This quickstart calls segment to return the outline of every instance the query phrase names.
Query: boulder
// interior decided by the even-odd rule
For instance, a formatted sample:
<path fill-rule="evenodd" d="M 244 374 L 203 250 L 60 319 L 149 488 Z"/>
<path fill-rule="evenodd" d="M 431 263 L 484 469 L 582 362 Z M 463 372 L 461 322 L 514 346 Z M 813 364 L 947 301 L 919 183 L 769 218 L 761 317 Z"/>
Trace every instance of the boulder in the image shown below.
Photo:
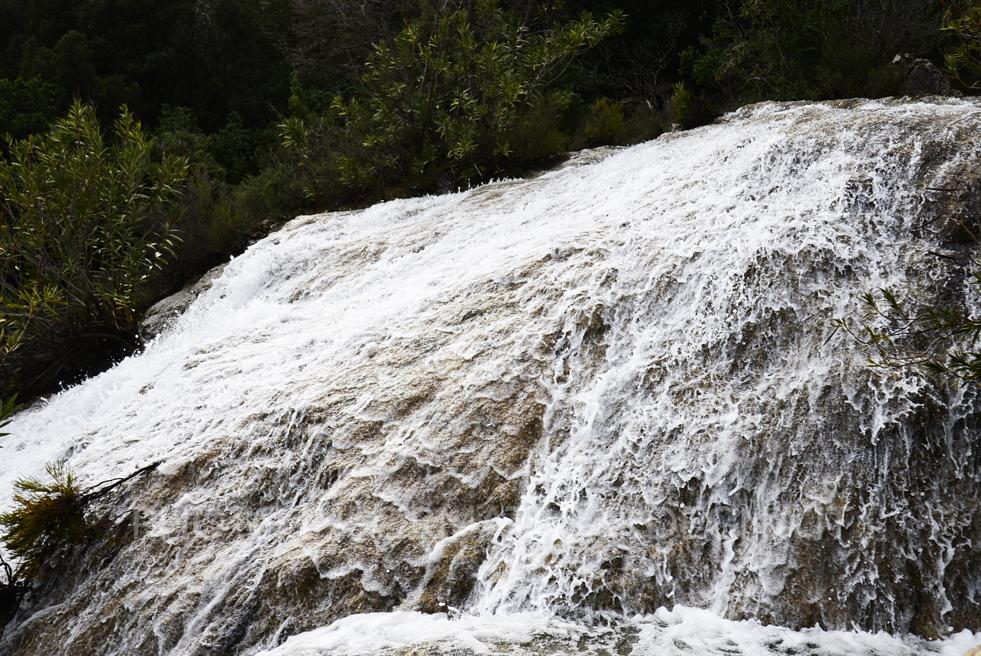
<path fill-rule="evenodd" d="M 902 71 L 904 78 L 901 88 L 901 94 L 909 96 L 944 95 L 957 95 L 945 74 L 930 60 L 922 58 L 915 58 L 905 53 L 896 56 L 892 63 Z"/>
<path fill-rule="evenodd" d="M 151 340 L 162 332 L 179 316 L 204 292 L 210 289 L 215 280 L 222 274 L 226 265 L 222 264 L 210 270 L 196 281 L 177 292 L 159 301 L 148 309 L 140 326 L 140 336 L 145 341 Z"/>

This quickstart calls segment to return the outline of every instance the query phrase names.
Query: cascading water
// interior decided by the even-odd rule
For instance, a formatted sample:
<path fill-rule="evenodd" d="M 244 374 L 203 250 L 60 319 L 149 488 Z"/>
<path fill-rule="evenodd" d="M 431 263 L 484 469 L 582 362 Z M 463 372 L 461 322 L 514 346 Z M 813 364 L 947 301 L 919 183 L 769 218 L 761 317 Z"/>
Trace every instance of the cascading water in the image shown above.
<path fill-rule="evenodd" d="M 834 318 L 856 315 L 860 293 L 880 286 L 943 300 L 969 293 L 962 284 L 975 251 L 969 235 L 981 212 L 981 102 L 941 100 L 754 105 L 710 126 L 624 150 L 587 152 L 540 178 L 491 184 L 463 193 L 382 204 L 361 212 L 301 217 L 231 262 L 205 293 L 142 353 L 18 416 L 0 450 L 0 493 L 8 499 L 13 479 L 61 458 L 88 483 L 120 475 L 161 458 L 159 471 L 106 504 L 117 525 L 7 627 L 0 649 L 19 654 L 255 654 L 320 625 L 337 624 L 287 641 L 275 654 L 360 653 L 427 642 L 431 648 L 544 652 L 613 649 L 636 654 L 963 653 L 981 627 L 981 462 L 976 393 L 939 387 L 914 371 L 870 370 L 858 345 L 834 331 Z M 859 630 L 948 638 L 938 643 Z M 848 632 L 791 630 L 815 625 Z"/>

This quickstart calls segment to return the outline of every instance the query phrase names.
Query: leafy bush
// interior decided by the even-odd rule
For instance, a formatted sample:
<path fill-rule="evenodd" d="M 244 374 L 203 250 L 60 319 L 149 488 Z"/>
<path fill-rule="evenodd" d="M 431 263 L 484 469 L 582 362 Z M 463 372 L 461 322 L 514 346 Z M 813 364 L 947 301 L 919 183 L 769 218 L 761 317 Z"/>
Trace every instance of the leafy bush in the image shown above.
<path fill-rule="evenodd" d="M 565 150 L 567 140 L 559 127 L 573 97 L 564 75 L 578 55 L 619 30 L 624 18 L 616 12 L 599 21 L 586 13 L 569 24 L 537 31 L 530 29 L 518 12 L 502 8 L 495 0 L 479 0 L 447 9 L 434 9 L 408 24 L 393 40 L 376 44 L 361 80 L 361 93 L 351 97 L 335 97 L 327 116 L 317 120 L 296 116 L 282 125 L 283 139 L 307 174 L 312 191 L 321 190 L 336 181 L 349 191 L 374 197 L 387 191 L 398 194 L 443 189 L 517 171 L 546 160 Z"/>
<path fill-rule="evenodd" d="M 236 187 L 231 195 L 231 206 L 236 214 L 249 219 L 247 227 L 250 237 L 255 237 L 255 230 L 261 222 L 273 222 L 292 217 L 298 209 L 304 206 L 304 197 L 302 187 L 289 167 L 282 164 L 270 164 L 258 173 L 247 177 Z"/>
<path fill-rule="evenodd" d="M 159 278 L 159 296 L 164 295 L 242 250 L 254 239 L 282 220 L 290 218 L 307 205 L 300 176 L 285 163 L 275 130 L 248 130 L 233 116 L 222 130 L 209 135 L 200 130 L 190 109 L 181 107 L 166 107 L 162 114 L 161 124 L 154 134 L 155 149 L 159 158 L 168 154 L 181 156 L 189 162 L 189 172 L 177 201 L 182 210 L 173 227 L 180 240 L 175 246 L 175 253 Z"/>
<path fill-rule="evenodd" d="M 176 189 L 186 175 L 187 163 L 183 158 L 166 156 L 155 162 L 140 124 L 125 108 L 115 123 L 111 140 L 105 141 L 93 108 L 75 102 L 66 116 L 56 122 L 48 133 L 9 143 L 9 158 L 0 162 L 0 349 L 0 393 L 15 392 L 38 393 L 104 362 L 104 353 L 127 348 L 132 343 L 140 312 L 149 300 L 145 295 L 147 280 L 173 249 L 171 230 Z"/>
<path fill-rule="evenodd" d="M 187 160 L 190 171 L 205 170 L 209 176 L 218 180 L 226 180 L 227 172 L 217 160 L 211 146 L 211 138 L 200 130 L 192 110 L 186 107 L 166 105 L 162 108 L 159 125 L 153 134 L 154 156 L 160 157 L 166 154 L 180 156 Z"/>
<path fill-rule="evenodd" d="M 239 253 L 253 240 L 268 231 L 269 227 L 293 216 L 306 203 L 303 188 L 293 171 L 283 165 L 270 165 L 257 174 L 249 176 L 236 185 L 227 185 L 209 178 L 202 171 L 195 171 L 186 195 L 188 206 L 178 229 L 183 241 L 177 247 L 177 259 L 172 269 L 184 267 L 192 275 L 196 270 L 205 269 L 227 259 L 229 255 Z"/>

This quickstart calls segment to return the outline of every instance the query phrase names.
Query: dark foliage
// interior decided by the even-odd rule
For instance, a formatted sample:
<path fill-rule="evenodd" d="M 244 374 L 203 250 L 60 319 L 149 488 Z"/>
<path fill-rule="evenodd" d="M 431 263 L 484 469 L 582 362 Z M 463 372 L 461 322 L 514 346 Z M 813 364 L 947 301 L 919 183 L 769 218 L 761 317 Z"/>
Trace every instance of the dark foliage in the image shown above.
<path fill-rule="evenodd" d="M 851 0 L 727 0 L 712 29 L 688 55 L 696 82 L 729 105 L 766 99 L 820 99 L 850 97 L 877 97 L 898 93 L 902 79 L 891 63 L 897 54 L 908 53 L 918 56 L 938 54 L 942 13 L 940 3 L 885 0 L 881 2 L 855 2 Z"/>
<path fill-rule="evenodd" d="M 326 115 L 310 112 L 299 97 L 292 104 L 304 112 L 283 122 L 283 136 L 300 166 L 310 162 L 321 164 L 308 179 L 309 196 L 322 197 L 326 188 L 336 181 L 354 195 L 378 196 L 451 189 L 546 162 L 568 148 L 561 124 L 574 98 L 566 74 L 578 56 L 622 28 L 622 15 L 615 13 L 600 19 L 586 13 L 572 21 L 549 27 L 525 23 L 523 15 L 492 0 L 478 0 L 448 9 L 444 6 L 427 11 L 418 19 L 409 23 L 391 40 L 377 44 L 370 56 L 356 94 L 335 97 Z"/>
<path fill-rule="evenodd" d="M 12 566 L 0 554 L 0 631 L 12 619 L 17 610 L 26 591 L 26 586 L 19 581 Z"/>
<path fill-rule="evenodd" d="M 288 87 L 287 36 L 291 12 L 287 0 L 221 0 L 205 3 L 189 0 L 107 2 L 103 0 L 0 0 L 0 78 L 43 79 L 55 88 L 58 114 L 75 98 L 93 102 L 106 119 L 124 102 L 151 125 L 155 123 L 164 104 L 190 106 L 199 120 L 211 130 L 224 124 L 232 111 L 238 112 L 250 127 L 268 122 L 285 101 Z"/>
<path fill-rule="evenodd" d="M 44 131 L 57 115 L 56 108 L 57 91 L 55 85 L 38 78 L 24 78 L 19 77 L 12 79 L 0 78 L 0 134 L 7 134 L 14 138 L 23 138 L 31 134 Z"/>

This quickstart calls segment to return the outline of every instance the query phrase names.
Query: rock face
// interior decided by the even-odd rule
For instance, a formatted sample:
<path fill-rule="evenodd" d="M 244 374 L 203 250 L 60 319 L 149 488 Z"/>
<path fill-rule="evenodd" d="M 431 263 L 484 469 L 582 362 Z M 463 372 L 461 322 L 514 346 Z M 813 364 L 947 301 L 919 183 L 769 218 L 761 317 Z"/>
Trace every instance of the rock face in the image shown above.
<path fill-rule="evenodd" d="M 981 459 L 975 391 L 942 389 L 915 371 L 870 371 L 857 344 L 834 332 L 833 318 L 857 314 L 860 293 L 880 286 L 938 299 L 963 297 L 978 221 L 981 106 L 976 100 L 760 104 L 713 125 L 621 151 L 587 152 L 540 178 L 492 184 L 460 194 L 387 203 L 359 212 L 298 218 L 230 263 L 145 352 L 15 420 L 0 477 L 4 499 L 13 479 L 61 457 L 89 483 L 119 475 L 160 458 L 164 466 L 103 509 L 120 522 L 51 589 L 38 593 L 5 631 L 2 646 L 11 654 L 255 654 L 295 634 L 359 612 L 461 609 L 479 615 L 539 609 L 588 622 L 682 604 L 783 625 L 937 633 L 980 624 Z"/>
<path fill-rule="evenodd" d="M 896 55 L 892 65 L 899 67 L 904 76 L 901 90 L 903 94 L 910 96 L 924 96 L 937 95 L 948 96 L 954 93 L 954 89 L 944 73 L 934 64 L 929 60 L 922 58 L 914 58 L 908 54 Z"/>
<path fill-rule="evenodd" d="M 198 280 L 179 291 L 159 301 L 148 310 L 140 326 L 140 335 L 145 341 L 149 341 L 164 331 L 204 292 L 211 288 L 212 284 L 221 274 L 226 265 L 221 265 L 209 271 Z"/>

